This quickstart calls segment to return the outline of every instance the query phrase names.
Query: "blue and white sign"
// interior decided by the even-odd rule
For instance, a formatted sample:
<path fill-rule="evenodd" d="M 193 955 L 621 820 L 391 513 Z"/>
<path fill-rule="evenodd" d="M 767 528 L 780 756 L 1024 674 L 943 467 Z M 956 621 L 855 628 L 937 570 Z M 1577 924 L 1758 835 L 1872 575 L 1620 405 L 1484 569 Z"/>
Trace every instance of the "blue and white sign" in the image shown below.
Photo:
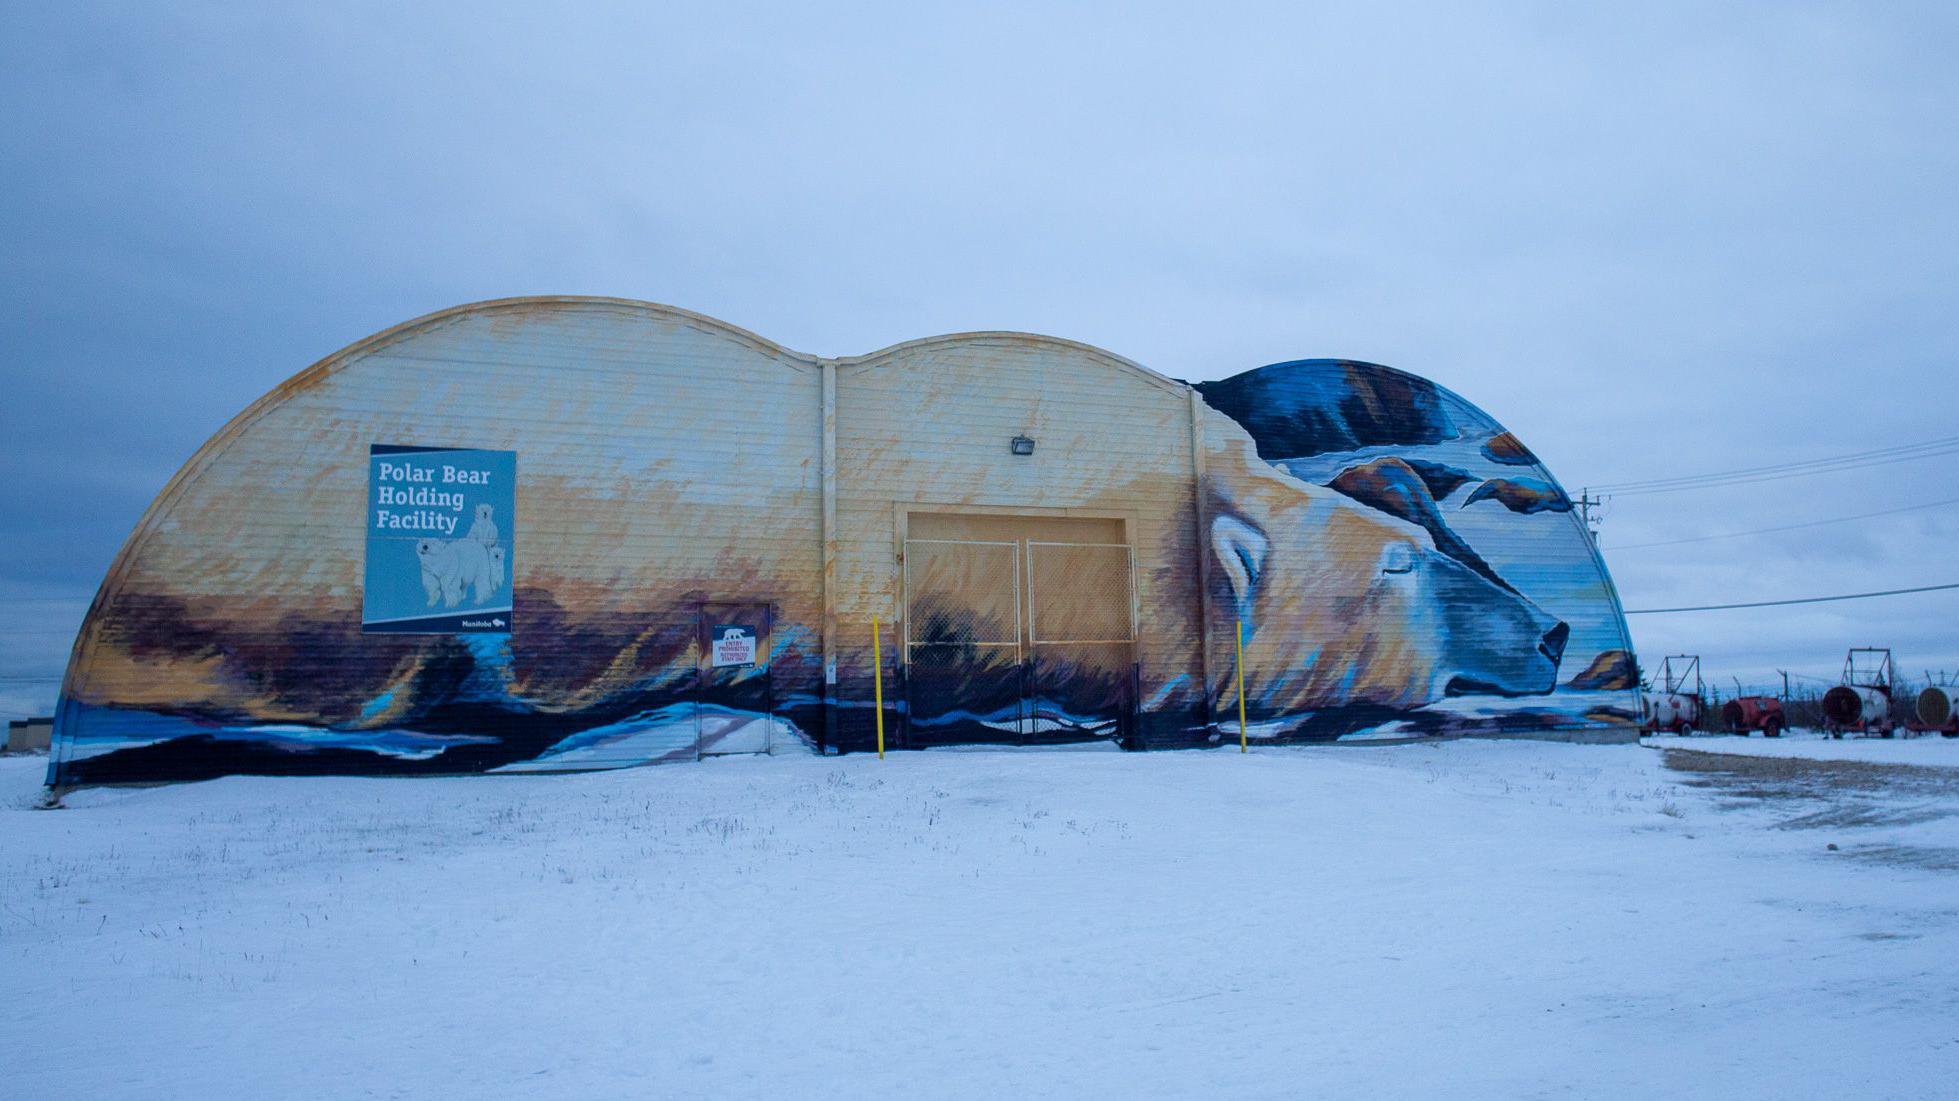
<path fill-rule="evenodd" d="M 713 627 L 711 637 L 711 668 L 750 667 L 756 665 L 757 649 L 757 632 L 753 626 L 722 624 Z"/>
<path fill-rule="evenodd" d="M 515 452 L 374 444 L 370 448 L 363 630 L 372 633 L 507 633 L 511 630 L 514 566 Z"/>

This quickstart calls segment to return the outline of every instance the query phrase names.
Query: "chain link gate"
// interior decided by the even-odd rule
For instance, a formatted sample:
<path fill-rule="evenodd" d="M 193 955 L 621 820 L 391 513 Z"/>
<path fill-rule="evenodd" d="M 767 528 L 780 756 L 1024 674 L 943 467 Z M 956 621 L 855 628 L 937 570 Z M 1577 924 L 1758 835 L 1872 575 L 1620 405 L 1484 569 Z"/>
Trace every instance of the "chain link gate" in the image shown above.
<path fill-rule="evenodd" d="M 1088 737 L 1130 739 L 1138 695 L 1134 651 L 1136 616 L 1133 582 L 1133 555 L 1129 545 L 1029 541 L 1026 548 L 1029 597 L 1028 741 L 1072 742 Z"/>
<path fill-rule="evenodd" d="M 1019 547 L 1017 543 L 940 540 L 906 540 L 904 553 L 907 740 L 914 747 L 982 742 L 1019 742 L 1024 726 L 1024 684 Z"/>
<path fill-rule="evenodd" d="M 1134 645 L 1135 621 L 1132 549 L 1123 544 L 916 539 L 904 542 L 905 644 L 908 743 L 914 747 L 979 743 L 1048 743 L 1128 736 L 1136 704 Z"/>

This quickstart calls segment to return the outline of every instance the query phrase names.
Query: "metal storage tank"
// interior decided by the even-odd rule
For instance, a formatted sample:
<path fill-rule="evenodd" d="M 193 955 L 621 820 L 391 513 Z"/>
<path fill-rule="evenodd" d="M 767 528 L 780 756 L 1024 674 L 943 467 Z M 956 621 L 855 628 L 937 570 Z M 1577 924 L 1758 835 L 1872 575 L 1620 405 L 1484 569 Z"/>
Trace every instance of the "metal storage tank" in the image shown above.
<path fill-rule="evenodd" d="M 1292 361 L 1194 388 L 1100 349 L 1056 338 L 994 332 L 937 337 L 842 360 L 812 357 L 686 310 L 627 300 L 553 297 L 474 303 L 409 322 L 331 355 L 254 403 L 208 442 L 161 491 L 115 560 L 78 637 L 63 689 L 48 782 L 56 786 L 256 773 L 440 773 L 617 767 L 719 753 L 853 751 L 873 745 L 872 623 L 880 624 L 887 730 L 894 746 L 1108 740 L 1136 749 L 1235 742 L 1241 674 L 1250 738 L 1267 742 L 1491 733 L 1634 737 L 1637 674 L 1611 580 L 1564 493 L 1516 438 L 1464 400 L 1412 375 L 1354 361 Z"/>

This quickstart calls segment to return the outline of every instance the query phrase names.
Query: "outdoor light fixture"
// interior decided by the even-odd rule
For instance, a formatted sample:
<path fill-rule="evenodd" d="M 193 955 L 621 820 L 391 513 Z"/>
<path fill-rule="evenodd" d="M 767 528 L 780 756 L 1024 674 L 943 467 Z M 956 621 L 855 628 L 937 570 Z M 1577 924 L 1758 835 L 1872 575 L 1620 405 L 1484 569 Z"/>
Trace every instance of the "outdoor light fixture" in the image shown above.
<path fill-rule="evenodd" d="M 1011 453 L 1017 455 L 1030 455 L 1034 453 L 1036 441 L 1032 438 L 1024 435 L 1020 435 L 1013 438 L 1010 443 Z"/>

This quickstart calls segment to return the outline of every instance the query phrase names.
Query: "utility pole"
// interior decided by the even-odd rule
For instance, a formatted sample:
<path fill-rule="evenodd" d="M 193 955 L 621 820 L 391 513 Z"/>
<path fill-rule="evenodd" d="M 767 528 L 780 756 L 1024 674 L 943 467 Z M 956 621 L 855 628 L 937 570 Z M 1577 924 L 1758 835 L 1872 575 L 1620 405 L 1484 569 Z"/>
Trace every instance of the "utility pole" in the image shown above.
<path fill-rule="evenodd" d="M 1789 683 L 1787 670 L 1777 670 L 1781 674 L 1783 685 L 1781 699 L 1786 708 L 1789 701 Z"/>
<path fill-rule="evenodd" d="M 1592 509 L 1603 503 L 1601 499 L 1592 497 L 1589 492 L 1589 487 L 1584 487 L 1581 491 L 1581 496 L 1578 502 L 1580 508 L 1582 520 L 1589 535 L 1595 544 L 1597 539 L 1597 531 L 1592 514 Z"/>

